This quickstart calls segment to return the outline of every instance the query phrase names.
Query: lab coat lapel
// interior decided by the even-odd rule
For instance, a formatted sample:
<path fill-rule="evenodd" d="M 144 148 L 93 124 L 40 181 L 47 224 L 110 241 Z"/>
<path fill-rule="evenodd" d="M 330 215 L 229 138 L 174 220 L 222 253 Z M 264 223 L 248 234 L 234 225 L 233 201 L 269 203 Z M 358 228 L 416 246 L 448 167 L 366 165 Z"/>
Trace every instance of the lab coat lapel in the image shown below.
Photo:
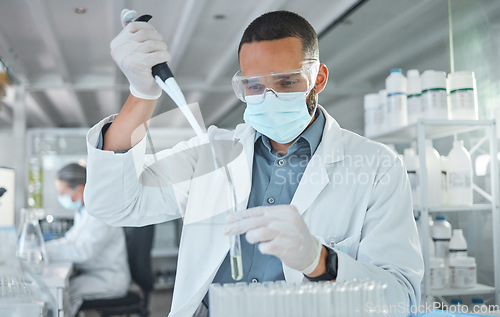
<path fill-rule="evenodd" d="M 320 106 L 318 106 L 325 116 L 325 123 L 322 140 L 315 153 L 308 164 L 293 198 L 291 204 L 296 206 L 301 215 L 308 210 L 320 194 L 330 182 L 330 178 L 327 171 L 327 166 L 344 159 L 344 149 L 342 137 L 342 131 L 336 121 Z M 292 283 L 300 283 L 304 277 L 301 272 L 290 268 L 283 264 L 283 270 L 286 281 Z"/>
<path fill-rule="evenodd" d="M 330 181 L 326 166 L 343 159 L 343 144 L 341 130 L 336 121 L 320 106 L 318 106 L 325 116 L 325 124 L 321 141 L 315 153 L 309 162 L 303 175 L 293 198 L 291 204 L 296 206 L 300 214 L 303 214 L 312 204 L 321 192 Z"/>
<path fill-rule="evenodd" d="M 184 226 L 183 231 L 179 256 L 179 263 L 183 263 L 177 267 L 176 284 L 174 290 L 174 298 L 170 316 L 191 316 L 194 312 L 208 289 L 218 269 L 229 250 L 229 238 L 223 234 L 221 226 L 214 226 L 209 223 L 224 223 L 226 214 L 219 214 L 209 220 L 204 226 L 202 222 Z M 235 159 L 228 166 L 230 175 L 233 181 L 238 200 L 238 210 L 246 209 L 251 187 L 251 176 L 253 161 L 255 131 L 247 125 L 239 125 L 234 132 L 233 139 L 235 143 L 230 153 L 230 157 Z M 214 195 L 215 188 L 207 188 L 207 195 Z M 200 239 L 205 242 L 209 241 L 209 246 L 205 243 L 200 243 Z M 211 251 L 206 253 L 207 246 Z"/>
<path fill-rule="evenodd" d="M 309 208 L 320 193 L 330 181 L 326 169 L 325 165 L 320 155 L 314 155 L 308 164 L 293 198 L 291 204 L 296 206 L 300 214 L 302 214 Z M 299 283 L 303 280 L 303 274 L 299 271 L 290 268 L 283 264 L 283 270 L 286 282 Z"/>
<path fill-rule="evenodd" d="M 232 147 L 231 158 L 236 157 L 241 154 L 245 155 L 244 159 L 242 164 L 236 164 L 229 167 L 230 174 L 234 184 L 234 186 L 238 196 L 238 203 L 237 210 L 246 210 L 251 189 L 254 148 L 255 129 L 254 131 L 250 126 L 245 124 L 246 125 L 239 125 L 235 131 L 234 138 L 235 146 Z"/>
<path fill-rule="evenodd" d="M 317 155 L 314 155 L 308 164 L 293 198 L 291 202 L 292 205 L 296 206 L 300 214 L 304 213 L 314 201 L 323 189 L 330 181 L 329 177 L 326 171 L 326 168 L 321 156 Z"/>

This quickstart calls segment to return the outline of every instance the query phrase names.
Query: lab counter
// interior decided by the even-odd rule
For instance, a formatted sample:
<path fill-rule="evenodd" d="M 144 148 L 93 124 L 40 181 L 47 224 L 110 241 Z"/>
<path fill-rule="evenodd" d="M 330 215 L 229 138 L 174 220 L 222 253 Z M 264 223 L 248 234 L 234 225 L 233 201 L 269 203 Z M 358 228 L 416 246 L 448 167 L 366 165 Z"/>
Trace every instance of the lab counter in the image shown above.
<path fill-rule="evenodd" d="M 46 316 L 45 305 L 41 302 L 30 297 L 31 287 L 26 287 L 30 283 L 34 283 L 43 282 L 47 287 L 54 298 L 58 317 L 69 316 L 69 298 L 68 293 L 69 279 L 72 273 L 73 267 L 72 263 L 60 262 L 62 263 L 51 263 L 44 267 L 40 274 L 36 274 L 38 282 L 33 281 L 28 275 L 26 279 L 22 276 L 10 276 L 8 275 L 0 276 L 0 316 Z M 45 294 L 47 292 L 42 290 Z"/>
<path fill-rule="evenodd" d="M 72 273 L 73 269 L 73 264 L 69 262 L 54 262 L 48 264 L 43 270 L 41 274 L 41 279 L 46 285 L 49 289 L 53 297 L 55 298 L 58 311 L 58 317 L 69 316 L 69 296 L 67 291 L 69 284 L 69 279 Z"/>

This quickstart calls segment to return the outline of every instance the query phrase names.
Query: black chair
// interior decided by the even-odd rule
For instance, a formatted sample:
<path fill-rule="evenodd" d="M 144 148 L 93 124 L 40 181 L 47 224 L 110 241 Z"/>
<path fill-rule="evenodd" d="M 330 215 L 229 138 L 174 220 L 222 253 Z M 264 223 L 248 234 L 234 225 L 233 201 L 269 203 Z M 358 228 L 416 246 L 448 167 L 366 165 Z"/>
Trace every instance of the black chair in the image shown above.
<path fill-rule="evenodd" d="M 128 254 L 128 259 L 132 281 L 140 287 L 142 295 L 130 289 L 124 297 L 113 299 L 92 300 L 84 301 L 79 311 L 89 311 L 91 310 L 99 312 L 100 316 L 105 317 L 121 315 L 129 316 L 133 314 L 143 317 L 149 316 L 148 303 L 149 305 L 149 295 L 153 288 L 154 280 L 151 263 L 151 252 L 154 234 L 154 225 L 142 227 L 128 227 L 124 228 Z"/>

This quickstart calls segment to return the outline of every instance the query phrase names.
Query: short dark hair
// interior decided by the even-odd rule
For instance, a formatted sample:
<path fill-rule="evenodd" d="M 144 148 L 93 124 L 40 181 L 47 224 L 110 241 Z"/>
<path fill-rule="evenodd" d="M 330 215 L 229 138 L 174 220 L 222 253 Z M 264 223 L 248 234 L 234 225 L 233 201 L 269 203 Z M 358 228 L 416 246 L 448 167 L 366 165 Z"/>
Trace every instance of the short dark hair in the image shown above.
<path fill-rule="evenodd" d="M 86 168 L 76 163 L 72 163 L 67 165 L 60 169 L 57 173 L 57 178 L 58 180 L 66 182 L 70 188 L 74 189 L 79 185 L 84 185 L 86 182 Z"/>
<path fill-rule="evenodd" d="M 238 50 L 238 58 L 243 44 L 261 41 L 274 40 L 290 37 L 296 37 L 300 39 L 302 43 L 303 54 L 305 59 L 319 60 L 319 54 L 318 37 L 316 32 L 309 22 L 301 16 L 295 13 L 288 11 L 281 10 L 266 13 L 257 18 L 247 27 L 242 36 Z"/>

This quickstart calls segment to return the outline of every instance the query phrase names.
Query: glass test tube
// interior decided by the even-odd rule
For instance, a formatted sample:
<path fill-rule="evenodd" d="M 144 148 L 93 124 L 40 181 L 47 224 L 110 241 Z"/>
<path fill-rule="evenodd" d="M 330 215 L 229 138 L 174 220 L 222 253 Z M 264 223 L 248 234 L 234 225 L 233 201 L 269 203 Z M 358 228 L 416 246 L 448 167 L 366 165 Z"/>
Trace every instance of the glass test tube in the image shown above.
<path fill-rule="evenodd" d="M 230 258 L 232 278 L 237 281 L 242 279 L 243 275 L 242 261 L 241 244 L 240 239 L 240 235 L 233 235 L 231 236 L 230 237 Z"/>
<path fill-rule="evenodd" d="M 243 278 L 242 257 L 240 235 L 237 234 L 230 236 L 230 258 L 232 278 L 237 281 L 241 280 Z M 237 200 L 235 188 L 226 165 L 224 165 L 225 170 L 228 180 L 232 194 L 233 201 L 233 205 L 232 212 L 236 212 L 237 208 Z"/>
<path fill-rule="evenodd" d="M 242 257 L 240 235 L 231 235 L 230 238 L 230 262 L 232 277 L 235 281 L 239 281 L 243 278 Z M 230 189 L 232 197 L 232 207 L 230 212 L 237 212 L 237 198 L 235 188 L 230 175 L 227 165 L 222 164 L 224 168 Z M 217 157 L 214 148 L 213 143 L 209 141 L 210 145 L 215 168 L 217 169 L 222 165 L 217 161 Z"/>

